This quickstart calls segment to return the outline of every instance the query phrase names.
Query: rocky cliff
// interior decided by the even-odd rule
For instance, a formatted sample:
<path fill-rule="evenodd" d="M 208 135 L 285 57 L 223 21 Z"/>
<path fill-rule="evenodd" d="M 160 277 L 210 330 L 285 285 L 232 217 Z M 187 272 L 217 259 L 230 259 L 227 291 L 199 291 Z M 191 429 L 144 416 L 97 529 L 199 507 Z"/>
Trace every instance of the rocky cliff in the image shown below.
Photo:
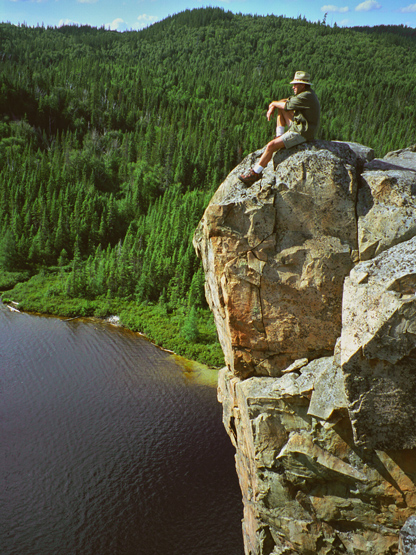
<path fill-rule="evenodd" d="M 227 366 L 219 375 L 219 398 L 223 405 L 224 424 L 236 449 L 236 465 L 244 502 L 243 530 L 246 555 L 311 554 L 398 554 L 400 530 L 416 509 L 416 147 L 391 153 L 381 160 L 374 159 L 372 150 L 359 144 L 318 141 L 278 152 L 258 183 L 247 189 L 237 177 L 260 156 L 261 150 L 249 156 L 230 174 L 212 198 L 195 233 L 194 245 L 203 262 L 206 279 L 206 297 L 213 312 Z M 400 553 L 409 553 L 411 541 L 401 539 Z"/>

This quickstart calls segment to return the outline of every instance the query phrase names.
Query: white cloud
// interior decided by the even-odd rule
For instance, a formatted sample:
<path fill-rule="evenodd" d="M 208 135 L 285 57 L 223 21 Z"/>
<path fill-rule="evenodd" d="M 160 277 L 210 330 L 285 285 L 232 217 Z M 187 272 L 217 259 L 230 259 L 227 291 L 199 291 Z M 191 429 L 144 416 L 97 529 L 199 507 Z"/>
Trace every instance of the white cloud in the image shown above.
<path fill-rule="evenodd" d="M 355 11 L 369 11 L 377 9 L 380 9 L 382 6 L 375 0 L 366 0 L 360 4 L 356 6 Z"/>
<path fill-rule="evenodd" d="M 78 3 L 85 4 L 92 4 L 97 2 L 99 0 L 77 0 Z"/>
<path fill-rule="evenodd" d="M 127 30 L 128 27 L 125 21 L 121 18 L 115 18 L 112 23 L 108 23 L 104 26 L 107 28 L 118 31 L 123 31 Z"/>
<path fill-rule="evenodd" d="M 68 19 L 60 19 L 58 23 L 58 27 L 60 27 L 66 25 L 79 25 L 79 22 Z"/>
<path fill-rule="evenodd" d="M 156 21 L 158 19 L 157 16 L 153 16 L 145 14 L 144 14 L 137 16 L 138 21 L 143 21 L 148 23 Z"/>
<path fill-rule="evenodd" d="M 411 4 L 406 7 L 402 8 L 399 9 L 399 11 L 403 13 L 407 13 L 416 12 L 416 4 Z"/>
<path fill-rule="evenodd" d="M 146 14 L 142 14 L 137 17 L 138 22 L 138 26 L 135 27 L 140 28 L 138 29 L 143 28 L 148 26 L 154 23 L 158 20 L 157 16 L 148 15 Z"/>
<path fill-rule="evenodd" d="M 349 11 L 349 9 L 347 6 L 343 7 L 339 7 L 332 5 L 325 5 L 321 7 L 321 11 L 327 13 L 334 12 L 341 13 L 345 13 Z"/>

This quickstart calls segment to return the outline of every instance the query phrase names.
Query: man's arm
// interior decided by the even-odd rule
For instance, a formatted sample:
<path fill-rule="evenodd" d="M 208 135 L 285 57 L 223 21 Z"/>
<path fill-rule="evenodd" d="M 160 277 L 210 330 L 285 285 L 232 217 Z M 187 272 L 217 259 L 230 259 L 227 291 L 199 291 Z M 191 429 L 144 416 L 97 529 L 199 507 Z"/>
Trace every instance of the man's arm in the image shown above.
<path fill-rule="evenodd" d="M 269 108 L 267 114 L 267 118 L 270 122 L 270 118 L 276 108 L 279 109 L 284 110 L 287 100 L 288 99 L 282 99 L 277 101 L 273 101 L 269 104 Z"/>

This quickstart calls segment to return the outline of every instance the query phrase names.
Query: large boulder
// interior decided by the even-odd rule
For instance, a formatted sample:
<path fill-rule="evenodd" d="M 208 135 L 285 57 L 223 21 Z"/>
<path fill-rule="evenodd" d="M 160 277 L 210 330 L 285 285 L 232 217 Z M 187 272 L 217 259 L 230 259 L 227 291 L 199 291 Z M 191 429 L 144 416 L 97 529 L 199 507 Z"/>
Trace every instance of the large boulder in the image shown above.
<path fill-rule="evenodd" d="M 406 522 L 402 528 L 399 535 L 399 555 L 416 555 L 416 516 L 412 515 Z"/>
<path fill-rule="evenodd" d="M 344 375 L 350 415 L 356 443 L 374 449 L 416 449 L 416 236 L 410 240 L 389 249 L 370 261 L 362 262 L 355 267 L 345 281 L 343 304 L 343 324 L 341 340 L 341 367 Z"/>
<path fill-rule="evenodd" d="M 385 555 L 397 553 L 399 528 L 416 510 L 416 458 L 413 451 L 369 451 L 355 444 L 348 415 L 342 402 L 342 390 L 339 391 L 339 400 L 326 420 L 313 416 L 312 398 L 317 382 L 321 381 L 320 394 L 324 396 L 333 388 L 333 376 L 337 373 L 335 357 L 324 357 L 286 373 L 279 378 L 255 377 L 244 380 L 237 378 L 227 369 L 221 370 L 219 378 L 219 398 L 224 408 L 224 424 L 236 448 L 236 466 L 243 496 L 244 510 L 243 535 L 247 554 L 358 555 Z"/>
<path fill-rule="evenodd" d="M 223 423 L 236 449 L 236 465 L 244 502 L 243 532 L 246 555 L 371 555 L 414 554 L 415 548 L 416 478 L 416 158 L 416 146 L 374 160 L 372 150 L 354 143 L 316 141 L 276 153 L 260 181 L 247 190 L 238 179 L 238 174 L 256 162 L 262 151 L 251 154 L 232 172 L 216 192 L 195 233 L 194 244 L 205 268 L 207 298 L 214 315 L 227 366 L 219 376 L 219 398 L 223 405 Z"/>
<path fill-rule="evenodd" d="M 362 173 L 357 206 L 359 252 L 360 260 L 368 260 L 394 245 L 407 240 L 416 235 L 416 147 L 390 153 L 383 159 L 376 159 L 366 164 Z"/>
<path fill-rule="evenodd" d="M 263 375 L 276 376 L 296 359 L 304 357 L 311 359 L 332 353 L 341 331 L 341 305 L 343 281 L 352 268 L 358 248 L 356 212 L 357 172 L 372 155 L 372 151 L 346 144 L 320 141 L 278 153 L 274 160 L 276 168 L 267 167 L 261 181 L 248 189 L 236 177 L 260 156 L 260 151 L 249 157 L 227 177 L 209 204 L 195 234 L 194 245 L 203 262 L 206 279 L 206 297 L 213 312 L 227 364 L 237 376 Z"/>

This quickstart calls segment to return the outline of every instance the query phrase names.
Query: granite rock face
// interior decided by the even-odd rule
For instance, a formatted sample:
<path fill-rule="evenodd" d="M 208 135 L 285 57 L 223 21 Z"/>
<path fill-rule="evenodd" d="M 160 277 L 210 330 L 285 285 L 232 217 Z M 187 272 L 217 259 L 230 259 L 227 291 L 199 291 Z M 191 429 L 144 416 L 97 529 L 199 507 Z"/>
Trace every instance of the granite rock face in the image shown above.
<path fill-rule="evenodd" d="M 248 190 L 236 177 L 245 167 L 244 163 L 227 177 L 209 204 L 195 234 L 194 245 L 203 262 L 206 279 L 206 295 L 214 316 L 227 364 L 238 376 L 265 375 L 277 376 L 296 359 L 306 357 L 310 359 L 331 353 L 341 330 L 341 307 L 343 280 L 352 267 L 358 248 L 356 213 L 357 170 L 365 161 L 346 143 L 316 142 L 312 148 L 299 147 L 280 155 L 283 159 L 275 158 L 276 170 L 266 169 L 262 180 Z M 366 157 L 371 160 L 372 151 L 367 148 Z"/>
<path fill-rule="evenodd" d="M 416 512 L 416 458 L 411 450 L 368 451 L 356 445 L 347 411 L 338 406 L 327 420 L 315 418 L 310 414 L 311 398 L 316 381 L 322 378 L 334 362 L 333 356 L 315 361 L 315 368 L 304 367 L 279 378 L 253 377 L 242 381 L 225 368 L 221 371 L 219 381 L 219 397 L 224 409 L 224 424 L 236 448 L 236 467 L 243 496 L 244 508 L 243 532 L 246 555 L 296 554 L 321 555 L 355 554 L 375 555 L 397 553 L 399 528 Z M 328 389 L 333 387 L 330 379 L 325 381 Z M 321 383 L 321 392 L 326 389 Z"/>
<path fill-rule="evenodd" d="M 382 160 L 376 159 L 365 165 L 361 178 L 361 185 L 358 196 L 357 210 L 358 218 L 358 235 L 360 260 L 367 260 L 376 256 L 385 250 L 416 235 L 416 148 L 411 148 L 391 153 Z"/>
<path fill-rule="evenodd" d="M 416 555 L 416 516 L 411 516 L 406 522 L 400 532 L 399 547 L 399 555 Z"/>
<path fill-rule="evenodd" d="M 374 160 L 372 150 L 359 144 L 317 141 L 277 153 L 260 181 L 247 190 L 237 176 L 260 156 L 261 150 L 251 155 L 230 174 L 213 197 L 195 233 L 194 245 L 204 264 L 207 299 L 213 312 L 227 365 L 219 374 L 219 399 L 223 405 L 223 423 L 236 449 L 236 465 L 244 502 L 243 531 L 246 555 L 304 554 L 313 555 L 413 553 L 416 506 L 416 249 L 416 146 L 388 154 L 383 160 Z"/>
<path fill-rule="evenodd" d="M 349 405 L 349 410 L 356 443 L 374 449 L 416 449 L 416 236 L 410 240 L 390 248 L 372 260 L 358 264 L 345 280 L 343 303 L 343 322 L 341 340 L 341 362 Z"/>

